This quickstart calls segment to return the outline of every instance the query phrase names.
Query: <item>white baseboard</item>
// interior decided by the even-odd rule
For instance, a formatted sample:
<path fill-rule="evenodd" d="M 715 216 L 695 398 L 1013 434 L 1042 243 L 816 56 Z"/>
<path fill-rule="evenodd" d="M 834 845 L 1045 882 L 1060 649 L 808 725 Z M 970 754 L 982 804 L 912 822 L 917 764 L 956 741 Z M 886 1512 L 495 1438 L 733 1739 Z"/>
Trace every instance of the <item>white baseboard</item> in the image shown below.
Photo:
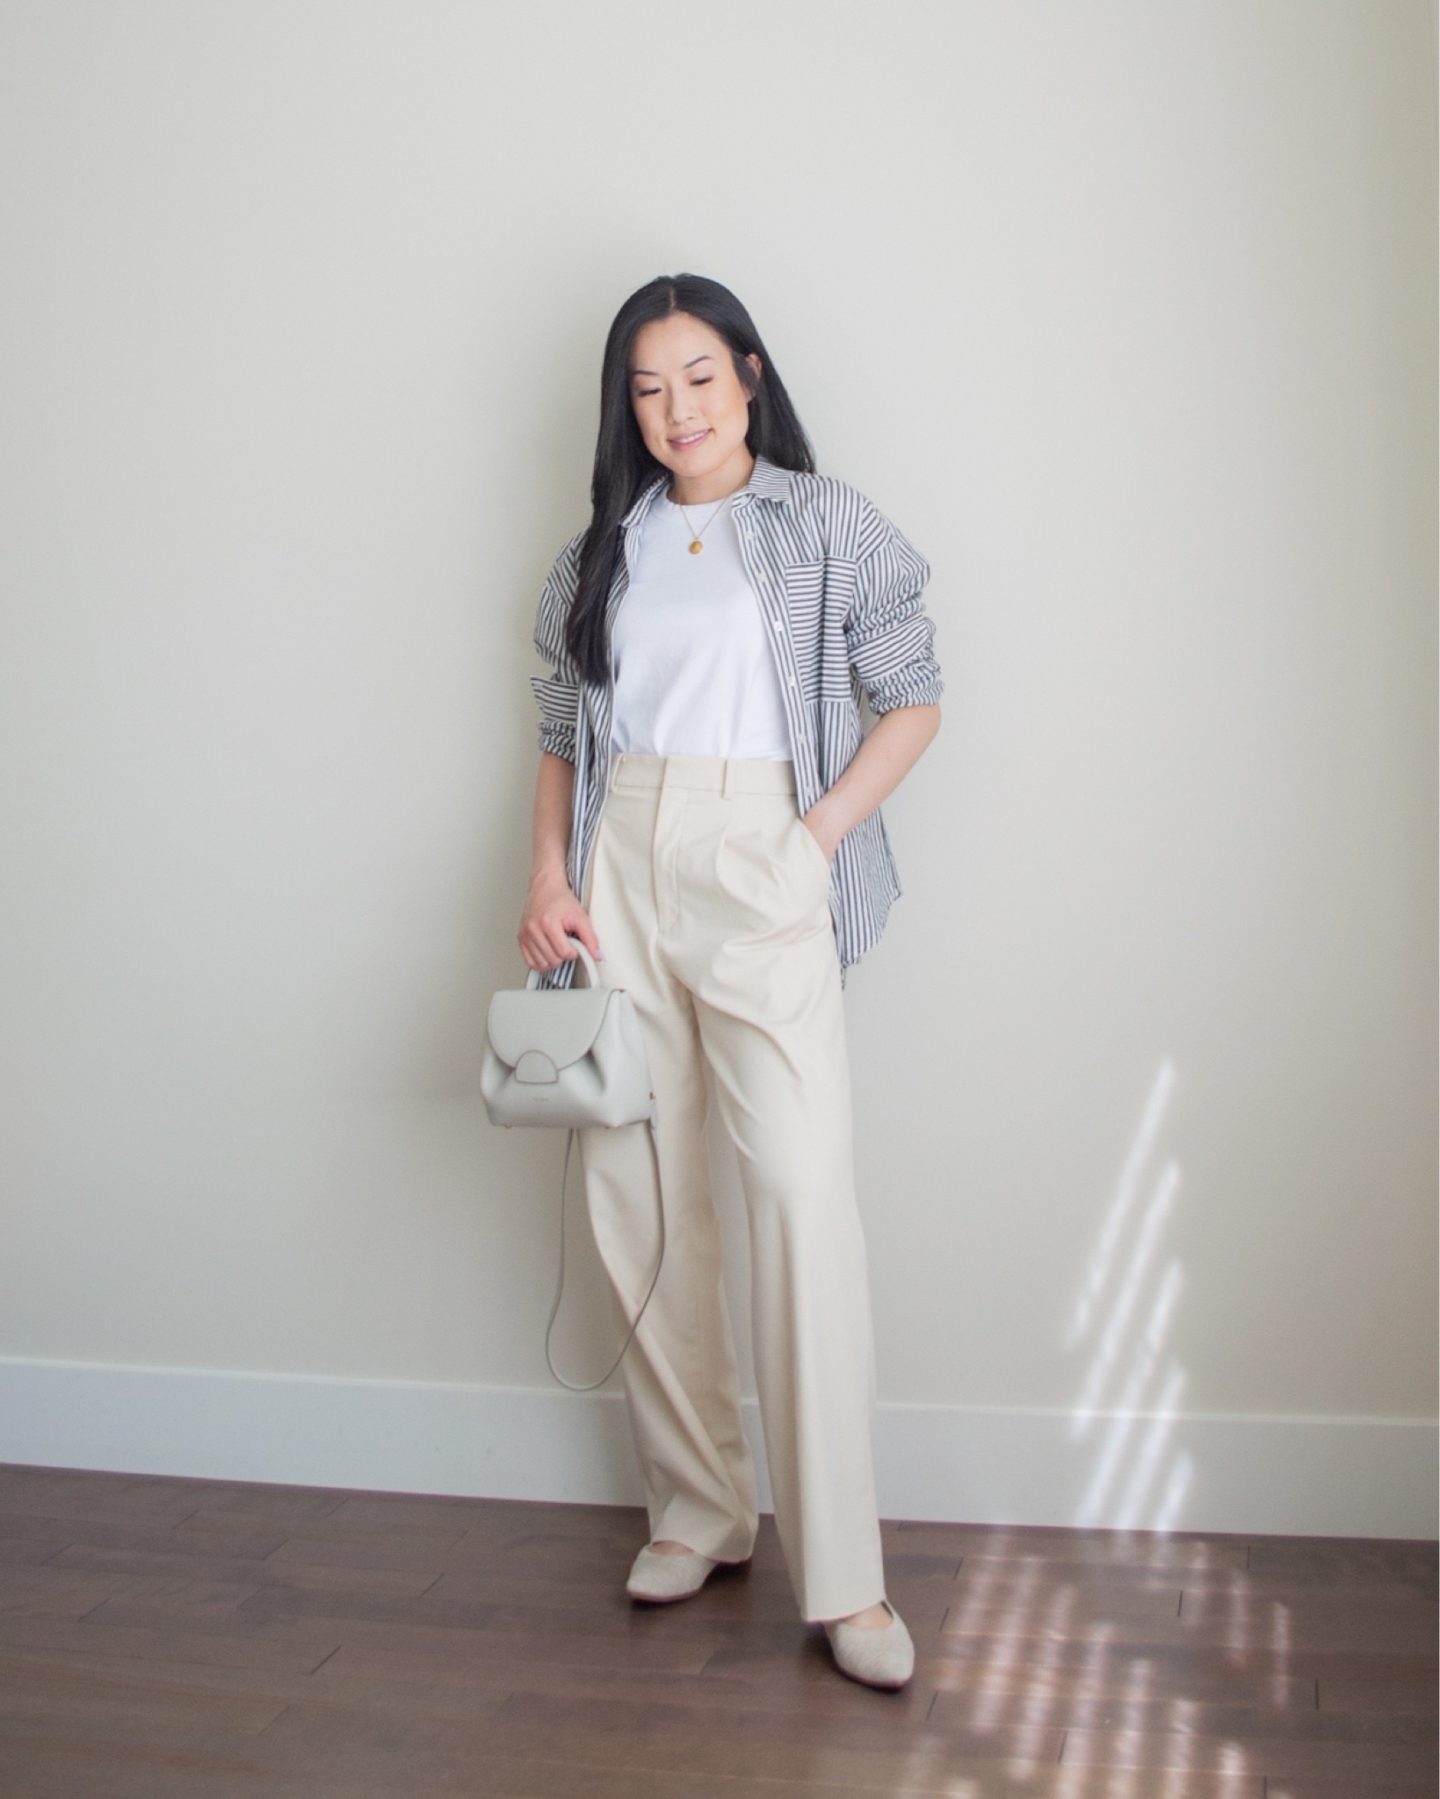
<path fill-rule="evenodd" d="M 643 1503 L 617 1374 L 613 1388 L 587 1395 L 541 1389 L 0 1358 L 0 1462 L 400 1492 L 637 1505 Z M 1075 1412 L 881 1403 L 876 1412 L 874 1442 L 881 1516 L 890 1519 L 1052 1526 L 1434 1540 L 1437 1534 L 1437 1423 L 1431 1419 Z M 753 1399 L 744 1410 L 764 1510 L 772 1509 L 758 1411 Z"/>

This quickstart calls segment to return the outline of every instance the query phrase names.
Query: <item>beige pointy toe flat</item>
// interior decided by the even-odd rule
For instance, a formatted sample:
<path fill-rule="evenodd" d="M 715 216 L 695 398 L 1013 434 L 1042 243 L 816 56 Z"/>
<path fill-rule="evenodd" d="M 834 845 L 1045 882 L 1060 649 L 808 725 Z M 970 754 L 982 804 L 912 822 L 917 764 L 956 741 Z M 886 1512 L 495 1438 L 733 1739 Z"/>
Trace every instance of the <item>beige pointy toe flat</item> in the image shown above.
<path fill-rule="evenodd" d="M 684 1554 L 656 1552 L 647 1545 L 637 1555 L 625 1587 L 632 1598 L 653 1603 L 667 1603 L 688 1598 L 699 1592 L 718 1562 L 698 1552 L 688 1551 Z"/>
<path fill-rule="evenodd" d="M 914 1665 L 914 1645 L 906 1626 L 889 1600 L 883 1602 L 892 1617 L 887 1628 L 863 1628 L 842 1620 L 824 1624 L 835 1660 L 843 1672 L 860 1682 L 877 1687 L 899 1688 L 912 1677 Z"/>

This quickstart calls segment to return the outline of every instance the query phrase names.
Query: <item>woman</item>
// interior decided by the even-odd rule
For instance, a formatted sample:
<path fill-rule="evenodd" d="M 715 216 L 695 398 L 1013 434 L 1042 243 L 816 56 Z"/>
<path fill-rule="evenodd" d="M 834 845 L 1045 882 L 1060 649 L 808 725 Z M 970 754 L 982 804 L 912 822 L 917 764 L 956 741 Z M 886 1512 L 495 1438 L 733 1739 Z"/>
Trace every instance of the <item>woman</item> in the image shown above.
<path fill-rule="evenodd" d="M 839 1668 L 870 1685 L 901 1686 L 913 1672 L 913 1641 L 886 1596 L 870 1437 L 875 1375 L 866 1251 L 854 1188 L 850 1092 L 842 997 L 846 971 L 879 937 L 900 885 L 879 808 L 938 730 L 942 684 L 922 595 L 930 567 L 899 530 L 853 486 L 819 473 L 789 398 L 744 306 L 720 283 L 689 274 L 654 279 L 621 306 L 605 345 L 591 524 L 562 547 L 541 595 L 534 642 L 554 674 L 531 677 L 540 712 L 532 874 L 517 941 L 542 986 L 570 986 L 581 939 L 609 984 L 629 990 L 641 1022 L 656 1095 L 656 1146 L 668 1241 L 660 1277 L 621 1367 L 651 1527 L 626 1589 L 651 1603 L 690 1598 L 718 1564 L 748 1561 L 758 1528 L 754 1471 L 745 1438 L 705 1147 L 708 1079 L 738 1157 L 749 1227 L 756 1378 L 778 1533 L 804 1620 L 824 1623 Z M 659 1199 L 648 1124 L 578 1132 L 593 1235 L 628 1324 L 654 1270 Z M 878 720 L 867 736 L 859 718 L 862 692 Z"/>

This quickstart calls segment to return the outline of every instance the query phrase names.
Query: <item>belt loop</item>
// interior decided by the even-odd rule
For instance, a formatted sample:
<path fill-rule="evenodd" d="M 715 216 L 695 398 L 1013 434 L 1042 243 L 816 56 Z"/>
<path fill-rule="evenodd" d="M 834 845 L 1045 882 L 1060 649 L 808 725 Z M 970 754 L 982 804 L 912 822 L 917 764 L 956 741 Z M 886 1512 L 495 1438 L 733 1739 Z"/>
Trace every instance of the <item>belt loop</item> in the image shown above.
<path fill-rule="evenodd" d="M 732 758 L 726 758 L 724 764 L 722 786 L 722 795 L 729 800 L 738 789 L 738 779 L 739 771 L 736 759 Z"/>

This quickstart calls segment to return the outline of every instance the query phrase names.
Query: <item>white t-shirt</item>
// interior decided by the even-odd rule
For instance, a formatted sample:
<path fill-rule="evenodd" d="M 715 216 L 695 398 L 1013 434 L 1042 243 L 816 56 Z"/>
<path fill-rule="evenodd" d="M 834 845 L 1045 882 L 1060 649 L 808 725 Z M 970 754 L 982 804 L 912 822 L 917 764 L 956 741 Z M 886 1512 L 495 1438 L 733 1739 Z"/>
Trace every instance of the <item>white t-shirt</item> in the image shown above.
<path fill-rule="evenodd" d="M 611 654 L 614 679 L 613 746 L 618 751 L 789 760 L 791 753 L 780 686 L 759 600 L 742 564 L 730 501 L 681 508 L 661 492 L 645 516 L 634 570 L 613 621 Z M 693 555 L 688 547 L 696 531 L 703 529 L 703 551 Z"/>

